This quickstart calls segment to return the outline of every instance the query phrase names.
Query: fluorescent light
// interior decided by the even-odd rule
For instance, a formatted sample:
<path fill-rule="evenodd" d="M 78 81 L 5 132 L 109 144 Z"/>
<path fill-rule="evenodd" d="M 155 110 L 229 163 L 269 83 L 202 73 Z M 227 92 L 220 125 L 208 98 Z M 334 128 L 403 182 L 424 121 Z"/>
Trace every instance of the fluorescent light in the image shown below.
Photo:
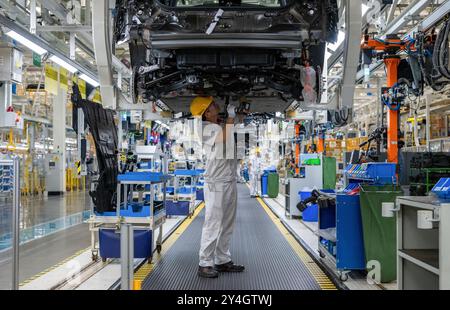
<path fill-rule="evenodd" d="M 100 85 L 99 82 L 96 81 L 85 74 L 80 74 L 79 77 L 80 78 L 82 79 L 91 85 L 95 88 L 99 86 Z"/>
<path fill-rule="evenodd" d="M 54 55 L 50 57 L 50 60 L 54 62 L 62 67 L 66 69 L 72 73 L 74 73 L 78 71 L 78 69 L 77 69 L 60 58 Z"/>
<path fill-rule="evenodd" d="M 40 55 L 47 53 L 47 50 L 34 43 L 28 39 L 19 34 L 14 31 L 11 30 L 5 34 L 7 35 L 16 41 L 27 47 L 36 53 Z"/>

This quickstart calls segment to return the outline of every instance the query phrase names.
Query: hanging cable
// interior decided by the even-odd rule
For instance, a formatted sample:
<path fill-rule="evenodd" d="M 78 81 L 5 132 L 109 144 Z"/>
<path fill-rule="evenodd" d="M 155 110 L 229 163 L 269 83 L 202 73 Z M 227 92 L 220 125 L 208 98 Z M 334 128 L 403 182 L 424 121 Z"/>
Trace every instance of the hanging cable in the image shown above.
<path fill-rule="evenodd" d="M 448 79 L 450 79 L 450 71 L 448 70 L 449 56 L 449 45 L 448 47 L 449 38 L 448 38 L 450 31 L 450 20 L 447 20 L 443 28 L 441 29 L 440 34 L 443 33 L 442 40 L 440 43 L 439 52 L 439 72 Z"/>

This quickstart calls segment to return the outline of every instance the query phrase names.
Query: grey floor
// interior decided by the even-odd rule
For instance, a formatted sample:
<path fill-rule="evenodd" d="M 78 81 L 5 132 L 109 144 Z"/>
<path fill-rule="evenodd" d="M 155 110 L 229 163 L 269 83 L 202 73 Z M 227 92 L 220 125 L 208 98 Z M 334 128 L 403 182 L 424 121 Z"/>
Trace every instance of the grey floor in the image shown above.
<path fill-rule="evenodd" d="M 304 264 L 298 257 L 288 242 L 255 199 L 251 199 L 248 188 L 244 185 L 238 185 L 238 211 L 235 229 L 233 236 L 231 251 L 234 262 L 246 265 L 246 272 L 237 274 L 221 274 L 218 279 L 202 279 L 197 276 L 198 256 L 202 224 L 204 220 L 204 209 L 164 256 L 143 284 L 143 289 L 154 290 L 280 290 L 316 290 L 320 288 Z"/>
<path fill-rule="evenodd" d="M 87 224 L 81 224 L 32 241 L 31 241 L 20 246 L 20 281 L 23 281 L 51 267 L 81 250 L 87 248 L 90 244 L 90 236 Z M 87 210 L 90 210 L 91 200 L 87 192 L 69 192 L 62 196 L 51 196 L 47 197 L 31 196 L 22 196 L 21 209 L 20 228 L 24 229 L 45 223 Z M 11 286 L 11 251 L 2 251 L 0 254 L 0 289 L 9 289 Z M 11 203 L 0 200 L 0 236 L 11 232 Z"/>
<path fill-rule="evenodd" d="M 20 246 L 19 276 L 21 282 L 57 264 L 81 250 L 85 249 L 90 246 L 90 234 L 87 224 L 81 224 L 39 239 L 35 240 Z M 11 255 L 11 251 L 5 251 L 0 254 L 0 289 L 11 289 L 12 268 Z"/>
<path fill-rule="evenodd" d="M 51 196 L 47 197 L 39 196 L 22 196 L 21 205 L 21 229 L 25 229 L 31 227 L 73 214 L 81 212 L 90 209 L 91 203 L 91 199 L 88 193 L 84 191 L 78 192 L 68 192 L 63 196 Z M 11 210 L 12 210 L 10 201 L 6 201 L 0 200 L 0 236 L 11 232 Z"/>

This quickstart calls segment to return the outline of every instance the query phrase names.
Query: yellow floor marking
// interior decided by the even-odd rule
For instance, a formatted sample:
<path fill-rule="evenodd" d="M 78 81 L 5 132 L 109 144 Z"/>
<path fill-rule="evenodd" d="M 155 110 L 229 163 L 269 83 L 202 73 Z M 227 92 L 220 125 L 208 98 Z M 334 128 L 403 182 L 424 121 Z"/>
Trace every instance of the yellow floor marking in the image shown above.
<path fill-rule="evenodd" d="M 204 202 L 202 202 L 196 209 L 191 217 L 186 218 L 168 238 L 163 242 L 162 246 L 162 250 L 160 254 L 155 254 L 155 255 L 151 264 L 146 263 L 139 268 L 134 274 L 134 278 L 133 287 L 134 290 L 141 290 L 142 283 L 153 270 L 155 266 L 168 251 L 172 246 L 185 231 L 203 209 L 204 207 Z"/>
<path fill-rule="evenodd" d="M 330 280 L 311 257 L 303 248 L 287 229 L 280 220 L 266 204 L 262 199 L 258 197 L 257 200 L 266 212 L 270 218 L 279 230 L 284 236 L 295 252 L 304 264 L 310 273 L 314 278 L 322 290 L 336 290 L 334 283 Z"/>
<path fill-rule="evenodd" d="M 65 264 L 69 261 L 80 255 L 84 252 L 90 249 L 90 247 L 86 248 L 77 252 L 73 255 L 56 264 L 33 276 L 23 281 L 19 284 L 19 288 L 45 275 L 59 267 L 60 267 Z"/>

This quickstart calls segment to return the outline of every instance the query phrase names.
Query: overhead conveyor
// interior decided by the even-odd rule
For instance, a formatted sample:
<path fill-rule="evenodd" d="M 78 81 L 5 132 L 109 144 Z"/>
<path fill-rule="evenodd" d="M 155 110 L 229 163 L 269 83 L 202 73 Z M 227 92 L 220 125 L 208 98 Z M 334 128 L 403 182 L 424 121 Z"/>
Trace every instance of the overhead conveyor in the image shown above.
<path fill-rule="evenodd" d="M 238 184 L 238 211 L 232 243 L 231 253 L 235 262 L 246 266 L 245 273 L 222 273 L 218 279 L 206 279 L 197 277 L 198 257 L 202 227 L 205 211 L 201 210 L 175 242 L 170 247 L 165 249 L 163 255 L 142 283 L 141 288 L 145 290 L 306 290 L 337 289 L 331 281 L 314 261 L 306 252 L 262 201 L 251 199 L 247 187 Z"/>

